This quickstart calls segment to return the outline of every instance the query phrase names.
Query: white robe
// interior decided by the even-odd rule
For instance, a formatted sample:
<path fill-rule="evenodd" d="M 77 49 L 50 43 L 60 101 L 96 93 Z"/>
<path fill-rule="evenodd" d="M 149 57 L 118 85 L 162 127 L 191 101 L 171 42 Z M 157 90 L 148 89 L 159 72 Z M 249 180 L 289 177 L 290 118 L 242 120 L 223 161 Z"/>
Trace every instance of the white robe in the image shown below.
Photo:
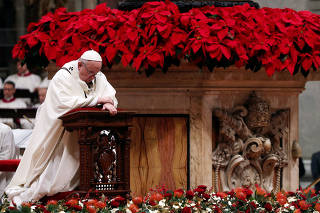
<path fill-rule="evenodd" d="M 40 83 L 41 83 L 41 79 L 38 75 L 34 74 L 31 74 L 27 76 L 20 76 L 16 74 L 14 74 L 9 76 L 5 79 L 5 83 L 7 81 L 11 81 L 15 83 L 15 88 L 18 89 L 27 89 L 31 92 L 34 92 L 37 87 L 39 87 Z"/>
<path fill-rule="evenodd" d="M 17 109 L 23 108 L 27 108 L 27 106 L 25 102 L 19 99 L 16 99 L 10 102 L 4 102 L 2 98 L 0 101 L 0 108 Z M 21 118 L 20 120 L 21 128 L 24 129 L 31 129 L 35 126 L 29 121 L 25 119 Z M 13 128 L 17 128 L 12 118 L 0 118 L 0 122 L 3 123 L 7 124 Z"/>
<path fill-rule="evenodd" d="M 15 142 L 14 141 L 14 137 L 10 127 L 4 124 L 0 123 L 0 160 L 3 160 L 14 159 L 17 157 L 16 152 Z M 4 191 L 4 190 L 9 183 L 14 173 L 15 172 L 0 172 L 0 195 L 1 197 Z"/>
<path fill-rule="evenodd" d="M 46 195 L 53 195 L 60 192 L 73 190 L 79 183 L 79 176 L 78 172 L 79 164 L 79 153 L 78 136 L 76 131 L 71 132 L 65 131 L 62 125 L 62 121 L 57 119 L 72 109 L 83 107 L 96 105 L 97 101 L 97 97 L 108 96 L 113 98 L 116 108 L 117 102 L 115 95 L 116 91 L 109 83 L 103 73 L 99 72 L 96 76 L 95 83 L 90 91 L 86 83 L 79 78 L 78 61 L 76 60 L 63 65 L 72 73 L 62 69 L 58 71 L 51 81 L 48 89 L 46 98 L 37 117 L 34 129 L 32 135 L 19 166 L 12 180 L 6 190 L 7 197 L 19 205 L 23 201 L 37 200 Z"/>

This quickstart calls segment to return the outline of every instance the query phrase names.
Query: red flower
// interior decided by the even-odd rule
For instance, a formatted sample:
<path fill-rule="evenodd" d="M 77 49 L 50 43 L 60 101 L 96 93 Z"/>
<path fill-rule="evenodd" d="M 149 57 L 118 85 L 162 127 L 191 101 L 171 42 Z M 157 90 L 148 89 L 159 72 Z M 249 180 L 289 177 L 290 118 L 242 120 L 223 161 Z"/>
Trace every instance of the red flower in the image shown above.
<path fill-rule="evenodd" d="M 115 200 L 111 200 L 110 205 L 114 208 L 116 208 L 120 206 L 120 202 L 119 202 Z"/>
<path fill-rule="evenodd" d="M 163 199 L 163 195 L 157 192 L 153 194 L 150 196 L 150 201 L 157 201 L 158 202 Z"/>
<path fill-rule="evenodd" d="M 203 193 L 203 197 L 205 200 L 209 200 L 210 199 L 210 195 L 206 193 Z"/>
<path fill-rule="evenodd" d="M 192 212 L 190 208 L 189 207 L 185 207 L 182 209 L 182 213 L 191 213 Z"/>
<path fill-rule="evenodd" d="M 300 207 L 301 210 L 306 210 L 312 205 L 308 204 L 305 200 L 300 200 L 298 203 Z"/>
<path fill-rule="evenodd" d="M 91 205 L 87 205 L 89 206 L 86 206 L 86 210 L 87 209 L 89 213 L 96 213 L 96 209 L 95 206 Z"/>
<path fill-rule="evenodd" d="M 278 192 L 276 195 L 276 199 L 279 203 L 279 204 L 283 206 L 283 205 L 287 203 L 287 199 L 286 194 L 285 196 L 282 192 Z"/>
<path fill-rule="evenodd" d="M 271 212 L 273 209 L 271 204 L 269 203 L 265 203 L 264 207 L 267 211 Z"/>
<path fill-rule="evenodd" d="M 47 203 L 47 205 L 57 205 L 57 200 L 49 200 Z"/>
<path fill-rule="evenodd" d="M 178 189 L 174 191 L 174 197 L 181 198 L 183 196 L 184 192 L 182 189 Z"/>
<path fill-rule="evenodd" d="M 150 200 L 149 203 L 152 207 L 153 206 L 157 205 L 157 204 L 154 200 Z"/>
<path fill-rule="evenodd" d="M 87 205 L 94 205 L 99 201 L 95 199 L 90 199 L 86 202 L 84 203 Z"/>
<path fill-rule="evenodd" d="M 194 195 L 194 192 L 190 190 L 189 190 L 186 192 L 186 196 L 189 200 L 193 199 Z"/>
<path fill-rule="evenodd" d="M 315 207 L 313 208 L 317 211 L 320 212 L 320 203 L 316 203 Z"/>
<path fill-rule="evenodd" d="M 97 208 L 102 209 L 106 207 L 106 203 L 102 201 L 98 201 L 93 205 Z"/>
<path fill-rule="evenodd" d="M 255 202 L 252 201 L 248 204 L 250 204 L 250 207 L 251 205 L 254 209 L 257 208 L 257 204 L 256 206 Z"/>
<path fill-rule="evenodd" d="M 29 207 L 29 208 L 33 205 L 31 203 L 27 202 L 23 202 L 22 201 L 21 206 L 25 207 Z"/>
<path fill-rule="evenodd" d="M 67 206 L 71 206 L 72 207 L 76 205 L 78 205 L 78 200 L 73 198 L 71 199 L 70 199 L 65 203 Z"/>
<path fill-rule="evenodd" d="M 239 199 L 245 201 L 247 196 L 245 192 L 245 189 L 240 187 L 239 188 L 235 188 L 234 190 L 235 192 L 235 196 Z"/>
<path fill-rule="evenodd" d="M 170 193 L 166 193 L 165 192 L 164 197 L 170 200 L 172 198 L 173 194 L 169 192 Z"/>
<path fill-rule="evenodd" d="M 214 60 L 214 66 L 234 64 L 239 67 L 247 65 L 254 70 L 262 65 L 269 76 L 278 71 L 288 70 L 292 75 L 300 66 L 304 71 L 320 68 L 320 34 L 319 16 L 306 11 L 297 12 L 291 9 L 253 8 L 247 4 L 233 7 L 211 7 L 195 8 L 185 13 L 180 13 L 178 7 L 170 1 L 161 1 L 159 2 L 147 2 L 141 8 L 127 12 L 107 8 L 105 4 L 98 5 L 94 10 L 86 9 L 80 12 L 66 12 L 65 8 L 58 9 L 53 13 L 49 13 L 41 18 L 37 23 L 31 23 L 28 27 L 28 34 L 22 36 L 12 50 L 12 57 L 22 59 L 35 53 L 55 62 L 61 67 L 67 61 L 77 59 L 84 50 L 93 49 L 101 52 L 104 63 L 112 64 L 120 62 L 125 66 L 132 65 L 136 70 L 163 67 L 165 57 L 170 57 L 174 60 L 184 58 L 195 64 L 210 64 Z"/>
<path fill-rule="evenodd" d="M 223 199 L 227 197 L 227 193 L 223 192 L 218 192 L 215 194 Z"/>
<path fill-rule="evenodd" d="M 135 213 L 139 211 L 139 207 L 135 204 L 131 204 L 129 207 L 129 208 L 132 213 Z"/>
<path fill-rule="evenodd" d="M 260 187 L 256 184 L 255 186 L 256 188 L 256 194 L 260 196 L 262 196 L 266 195 L 266 190 L 264 190 L 264 189 Z"/>
<path fill-rule="evenodd" d="M 135 205 L 139 206 L 143 201 L 142 197 L 138 196 L 139 197 L 134 197 L 132 200 Z"/>

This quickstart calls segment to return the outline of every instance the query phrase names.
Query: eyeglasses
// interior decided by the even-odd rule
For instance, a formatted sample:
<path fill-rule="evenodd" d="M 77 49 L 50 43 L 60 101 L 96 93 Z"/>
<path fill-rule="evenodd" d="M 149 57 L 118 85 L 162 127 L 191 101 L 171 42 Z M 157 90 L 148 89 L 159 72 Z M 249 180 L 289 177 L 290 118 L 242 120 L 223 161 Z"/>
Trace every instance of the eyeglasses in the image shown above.
<path fill-rule="evenodd" d="M 86 71 L 89 75 L 90 76 L 96 76 L 94 75 L 98 74 L 93 71 L 89 71 L 85 63 L 83 61 L 82 63 L 84 66 L 86 70 Z"/>

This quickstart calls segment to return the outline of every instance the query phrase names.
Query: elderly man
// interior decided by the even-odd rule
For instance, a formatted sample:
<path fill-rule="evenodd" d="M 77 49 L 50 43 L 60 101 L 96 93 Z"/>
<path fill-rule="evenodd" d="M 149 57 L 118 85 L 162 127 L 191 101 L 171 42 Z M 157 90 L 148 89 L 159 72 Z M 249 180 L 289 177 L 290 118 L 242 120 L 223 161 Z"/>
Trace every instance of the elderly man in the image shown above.
<path fill-rule="evenodd" d="M 51 81 L 48 89 L 46 98 L 41 107 L 42 108 L 36 120 L 35 127 L 20 164 L 11 182 L 5 191 L 9 199 L 14 201 L 18 205 L 24 201 L 37 200 L 46 195 L 52 195 L 60 192 L 73 190 L 79 183 L 79 146 L 77 140 L 77 132 L 69 132 L 64 129 L 62 125 L 62 121 L 57 118 L 73 109 L 81 107 L 89 107 L 101 104 L 103 110 L 108 110 L 111 115 L 116 115 L 117 99 L 114 97 L 116 92 L 107 80 L 104 74 L 100 70 L 102 66 L 102 61 L 101 56 L 95 51 L 91 50 L 85 52 L 78 60 L 72 61 L 64 65 L 55 75 Z"/>

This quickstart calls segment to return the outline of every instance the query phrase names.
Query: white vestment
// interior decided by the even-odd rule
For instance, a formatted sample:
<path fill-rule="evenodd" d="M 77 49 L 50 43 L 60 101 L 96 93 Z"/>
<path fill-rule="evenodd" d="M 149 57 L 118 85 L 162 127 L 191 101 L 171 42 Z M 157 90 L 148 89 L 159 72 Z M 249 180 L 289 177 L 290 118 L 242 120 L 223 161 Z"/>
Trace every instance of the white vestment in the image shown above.
<path fill-rule="evenodd" d="M 31 74 L 29 74 L 25 76 L 21 76 L 17 74 L 14 74 L 9 76 L 5 79 L 5 83 L 7 81 L 11 81 L 15 83 L 15 88 L 18 89 L 28 89 L 30 92 L 34 92 L 37 87 L 39 87 L 40 83 L 41 83 L 41 79 L 38 75 L 29 73 Z"/>
<path fill-rule="evenodd" d="M 27 108 L 27 106 L 25 102 L 19 99 L 13 99 L 13 100 L 9 102 L 5 102 L 2 98 L 0 101 L 0 108 L 16 109 Z M 29 121 L 25 119 L 20 119 L 21 128 L 24 129 L 32 129 L 34 125 Z M 12 118 L 0 118 L 0 122 L 3 123 L 7 124 L 13 128 L 17 128 Z"/>
<path fill-rule="evenodd" d="M 63 65 L 69 70 L 60 69 L 55 75 L 51 81 L 48 89 L 46 98 L 37 117 L 33 132 L 20 164 L 12 180 L 6 190 L 7 197 L 19 205 L 23 201 L 38 200 L 46 195 L 53 195 L 60 192 L 73 190 L 79 183 L 79 177 L 78 170 L 80 161 L 79 156 L 78 136 L 76 131 L 70 132 L 66 131 L 62 125 L 62 121 L 58 118 L 71 110 L 76 108 L 96 105 L 98 97 L 110 96 L 113 100 L 116 108 L 117 102 L 115 95 L 116 92 L 107 80 L 104 74 L 100 72 L 96 75 L 93 85 L 90 90 L 84 81 L 79 79 L 78 61 L 76 60 Z"/>
<path fill-rule="evenodd" d="M 14 137 L 10 127 L 4 124 L 0 123 L 0 160 L 3 160 L 14 159 L 17 157 L 16 154 L 16 148 L 15 146 Z M 1 197 L 4 191 L 4 190 L 9 183 L 14 173 L 15 172 L 0 172 L 0 195 Z"/>

